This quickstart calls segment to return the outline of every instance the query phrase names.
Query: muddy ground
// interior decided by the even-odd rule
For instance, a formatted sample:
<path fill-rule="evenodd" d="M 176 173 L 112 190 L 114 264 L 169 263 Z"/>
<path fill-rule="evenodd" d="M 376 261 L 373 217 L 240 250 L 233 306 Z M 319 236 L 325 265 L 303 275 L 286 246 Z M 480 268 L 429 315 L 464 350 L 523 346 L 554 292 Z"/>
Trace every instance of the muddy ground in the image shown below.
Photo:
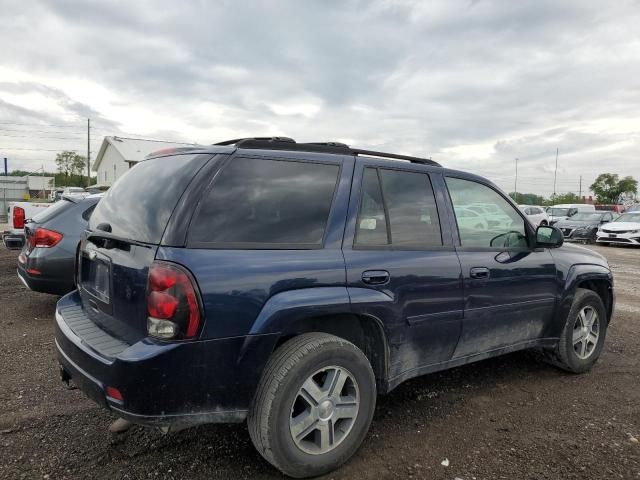
<path fill-rule="evenodd" d="M 568 375 L 536 360 L 526 353 L 514 354 L 409 381 L 388 395 L 380 398 L 371 430 L 358 454 L 344 467 L 326 478 L 341 479 L 423 478 L 430 479 L 640 479 L 640 304 L 640 250 L 592 247 L 609 257 L 617 283 L 617 308 L 602 358 L 590 373 L 579 376 Z M 59 381 L 53 341 L 53 315 L 56 297 L 29 292 L 14 275 L 17 254 L 0 248 L 0 479 L 38 478 L 156 479 L 213 478 L 229 479 L 282 477 L 254 451 L 244 425 L 205 426 L 164 436 L 156 431 L 136 427 L 118 437 L 108 433 L 107 428 L 114 417 L 90 403 L 79 391 L 67 391 Z"/>

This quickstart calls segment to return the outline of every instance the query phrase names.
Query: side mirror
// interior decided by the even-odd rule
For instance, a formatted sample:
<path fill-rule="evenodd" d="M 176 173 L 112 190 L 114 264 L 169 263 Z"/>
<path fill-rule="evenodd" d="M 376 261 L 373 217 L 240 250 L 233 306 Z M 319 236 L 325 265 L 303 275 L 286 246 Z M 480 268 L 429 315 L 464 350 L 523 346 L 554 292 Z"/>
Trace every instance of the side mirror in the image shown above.
<path fill-rule="evenodd" d="M 564 241 L 564 237 L 561 231 L 557 227 L 544 225 L 546 226 L 539 226 L 536 230 L 536 246 L 544 248 L 556 248 L 561 247 Z"/>

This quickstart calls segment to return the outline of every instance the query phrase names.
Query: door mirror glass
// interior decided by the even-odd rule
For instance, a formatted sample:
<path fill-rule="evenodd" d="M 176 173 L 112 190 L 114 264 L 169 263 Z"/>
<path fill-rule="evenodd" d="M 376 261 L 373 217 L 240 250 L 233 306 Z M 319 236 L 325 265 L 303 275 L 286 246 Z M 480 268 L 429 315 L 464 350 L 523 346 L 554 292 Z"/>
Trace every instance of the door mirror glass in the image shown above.
<path fill-rule="evenodd" d="M 553 226 L 539 226 L 536 230 L 536 243 L 538 247 L 555 248 L 560 247 L 563 243 L 564 238 L 562 232 L 557 228 Z"/>

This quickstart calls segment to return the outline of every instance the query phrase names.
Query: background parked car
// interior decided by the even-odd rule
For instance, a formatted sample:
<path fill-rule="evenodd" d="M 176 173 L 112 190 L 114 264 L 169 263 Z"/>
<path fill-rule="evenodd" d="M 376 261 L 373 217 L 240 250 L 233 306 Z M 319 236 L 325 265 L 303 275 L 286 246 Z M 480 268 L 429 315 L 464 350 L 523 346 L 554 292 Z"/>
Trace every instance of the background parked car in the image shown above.
<path fill-rule="evenodd" d="M 81 234 L 85 229 L 90 215 L 103 194 L 83 196 L 75 195 L 65 196 L 46 210 L 34 216 L 32 220 L 25 225 L 26 242 L 18 258 L 18 276 L 29 289 L 40 292 L 61 295 L 74 290 L 75 257 Z"/>
<path fill-rule="evenodd" d="M 613 212 L 619 214 L 623 213 L 627 211 L 627 207 L 625 205 L 619 204 L 596 204 L 594 208 L 598 211 L 608 211 Z"/>
<path fill-rule="evenodd" d="M 524 212 L 531 223 L 537 226 L 542 225 L 549 225 L 549 217 L 545 210 L 542 206 L 524 205 L 519 205 L 520 209 Z"/>
<path fill-rule="evenodd" d="M 2 236 L 4 245 L 8 249 L 18 250 L 22 248 L 25 242 L 24 228 L 26 221 L 34 216 L 39 212 L 51 206 L 51 203 L 39 203 L 24 201 L 9 203 L 8 216 L 10 224 L 10 229 L 4 232 Z"/>
<path fill-rule="evenodd" d="M 586 204 L 559 204 L 551 206 L 547 211 L 549 218 L 549 224 L 552 225 L 561 220 L 564 220 L 571 217 L 580 211 L 595 211 L 594 205 Z"/>
<path fill-rule="evenodd" d="M 456 207 L 455 210 L 457 220 L 460 228 L 468 229 L 473 230 L 488 230 L 488 223 L 483 216 L 479 213 L 471 209 L 464 207 Z"/>
<path fill-rule="evenodd" d="M 564 236 L 565 241 L 579 241 L 593 243 L 596 241 L 596 232 L 601 225 L 613 221 L 614 217 L 613 213 L 609 211 L 596 211 L 594 212 L 580 212 L 565 220 L 558 221 L 555 226 L 561 230 Z"/>
<path fill-rule="evenodd" d="M 640 211 L 634 212 L 624 213 L 610 223 L 603 224 L 597 233 L 597 243 L 606 245 L 613 244 L 636 245 L 640 245 Z"/>

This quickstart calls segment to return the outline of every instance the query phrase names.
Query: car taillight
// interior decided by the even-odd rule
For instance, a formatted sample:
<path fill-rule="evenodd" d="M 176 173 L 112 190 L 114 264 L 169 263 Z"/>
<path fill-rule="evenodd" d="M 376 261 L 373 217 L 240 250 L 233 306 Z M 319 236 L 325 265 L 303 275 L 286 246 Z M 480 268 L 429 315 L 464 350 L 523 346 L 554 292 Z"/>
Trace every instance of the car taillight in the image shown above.
<path fill-rule="evenodd" d="M 14 229 L 20 229 L 24 228 L 25 220 L 25 210 L 21 207 L 16 206 L 13 210 L 13 225 Z"/>
<path fill-rule="evenodd" d="M 199 333 L 201 322 L 201 316 L 199 299 L 194 280 L 188 272 L 177 265 L 161 262 L 154 262 L 149 269 L 147 288 L 147 328 L 149 335 L 157 338 L 178 340 L 194 338 Z"/>
<path fill-rule="evenodd" d="M 61 233 L 43 228 L 37 228 L 33 234 L 28 237 L 28 241 L 31 248 L 50 248 L 58 244 L 62 240 L 63 236 Z"/>

